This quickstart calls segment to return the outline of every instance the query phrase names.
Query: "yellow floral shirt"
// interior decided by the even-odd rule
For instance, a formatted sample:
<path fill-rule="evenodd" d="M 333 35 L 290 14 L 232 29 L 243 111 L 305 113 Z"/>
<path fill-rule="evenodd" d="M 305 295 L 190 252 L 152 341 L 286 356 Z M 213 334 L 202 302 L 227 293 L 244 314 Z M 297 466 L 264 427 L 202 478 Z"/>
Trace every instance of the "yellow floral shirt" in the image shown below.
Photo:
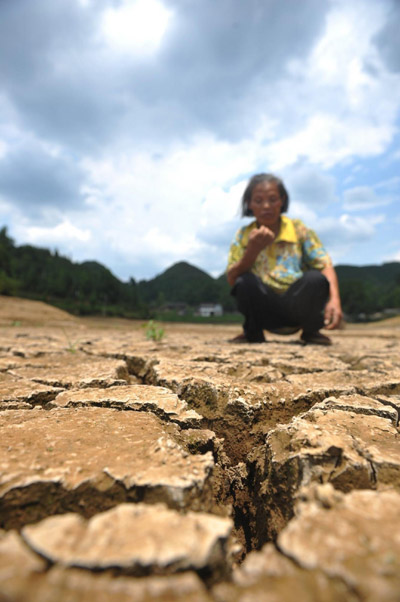
<path fill-rule="evenodd" d="M 283 293 L 290 285 L 301 277 L 304 271 L 311 269 L 322 270 L 332 265 L 330 257 L 324 248 L 320 240 L 314 231 L 306 227 L 300 219 L 291 219 L 285 216 L 281 216 L 281 223 L 279 232 L 274 242 L 260 252 L 253 266 L 251 271 L 262 279 L 264 283 L 270 286 L 278 293 Z M 228 269 L 242 258 L 248 243 L 250 232 L 258 226 L 255 221 L 238 230 L 230 248 L 228 259 Z"/>

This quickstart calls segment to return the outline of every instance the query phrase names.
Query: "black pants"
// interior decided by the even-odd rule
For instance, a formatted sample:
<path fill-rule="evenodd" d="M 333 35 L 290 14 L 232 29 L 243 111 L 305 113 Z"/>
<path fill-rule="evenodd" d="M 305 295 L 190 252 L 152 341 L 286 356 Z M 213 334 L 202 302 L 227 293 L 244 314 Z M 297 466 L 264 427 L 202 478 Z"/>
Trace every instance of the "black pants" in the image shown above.
<path fill-rule="evenodd" d="M 259 342 L 264 340 L 263 330 L 274 330 L 289 326 L 297 326 L 307 332 L 314 332 L 322 328 L 324 320 L 323 311 L 329 296 L 329 282 L 323 274 L 316 270 L 310 270 L 305 272 L 303 276 L 289 287 L 285 293 L 277 294 L 258 277 L 251 272 L 247 272 L 238 277 L 231 292 L 236 298 L 238 309 L 245 316 L 244 331 L 247 339 L 252 342 Z"/>

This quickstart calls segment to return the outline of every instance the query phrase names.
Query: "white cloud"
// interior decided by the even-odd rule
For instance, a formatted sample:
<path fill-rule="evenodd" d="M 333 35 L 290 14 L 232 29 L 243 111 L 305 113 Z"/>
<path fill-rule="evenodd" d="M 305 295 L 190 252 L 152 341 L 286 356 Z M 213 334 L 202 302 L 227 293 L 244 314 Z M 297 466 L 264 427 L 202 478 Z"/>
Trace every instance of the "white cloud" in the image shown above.
<path fill-rule="evenodd" d="M 335 178 L 329 174 L 312 165 L 301 165 L 301 164 L 285 170 L 285 180 L 290 191 L 290 196 L 293 201 L 300 202 L 307 206 L 324 207 L 337 201 L 336 192 L 335 190 L 336 186 Z"/>
<path fill-rule="evenodd" d="M 323 218 L 318 220 L 318 232 L 325 240 L 329 240 L 329 246 L 333 245 L 336 247 L 343 242 L 353 243 L 370 239 L 375 235 L 377 225 L 382 224 L 385 220 L 385 216 L 382 214 L 372 216 L 368 218 L 346 214 L 342 214 L 339 218 Z"/>
<path fill-rule="evenodd" d="M 400 262 L 400 250 L 391 255 L 389 255 L 385 257 L 383 261 L 386 262 Z"/>
<path fill-rule="evenodd" d="M 24 232 L 23 236 L 27 242 L 40 246 L 44 246 L 48 245 L 52 247 L 59 245 L 68 244 L 75 241 L 87 243 L 91 237 L 91 232 L 87 229 L 82 229 L 75 226 L 67 219 L 65 219 L 55 226 L 50 228 L 33 226 L 28 226 L 23 228 Z M 19 230 L 19 236 L 23 233 Z"/>
<path fill-rule="evenodd" d="M 5 156 L 8 150 L 9 146 L 6 141 L 0 140 L 0 160 Z"/>
<path fill-rule="evenodd" d="M 375 184 L 375 188 L 380 189 L 388 190 L 392 193 L 399 195 L 400 193 L 400 176 L 394 176 L 381 181 L 380 181 Z"/>
<path fill-rule="evenodd" d="M 328 168 L 353 156 L 364 157 L 376 155 L 384 151 L 396 133 L 396 122 L 400 92 L 400 75 L 389 72 L 381 60 L 373 42 L 374 36 L 381 29 L 387 17 L 387 8 L 384 4 L 356 0 L 352 3 L 340 1 L 333 4 L 333 9 L 328 15 L 324 34 L 313 50 L 308 60 L 303 63 L 290 62 L 288 73 L 289 77 L 278 84 L 276 94 L 286 114 L 293 108 L 298 118 L 293 133 L 284 133 L 284 126 L 279 129 L 283 134 L 267 148 L 267 157 L 272 169 L 280 170 L 302 158 Z"/>
<path fill-rule="evenodd" d="M 230 221 L 235 217 L 241 216 L 241 198 L 247 183 L 247 179 L 243 179 L 226 189 L 222 189 L 220 185 L 215 185 L 207 191 L 201 207 L 201 215 L 200 224 L 205 227 L 209 227 L 211 224 L 224 223 Z"/>
<path fill-rule="evenodd" d="M 349 211 L 364 210 L 387 205 L 391 203 L 393 199 L 391 197 L 383 196 L 378 196 L 372 188 L 367 186 L 360 186 L 345 190 L 343 197 L 343 205 L 345 209 Z"/>
<path fill-rule="evenodd" d="M 307 157 L 311 162 L 320 164 L 325 168 L 329 168 L 349 157 L 355 156 L 366 157 L 383 152 L 391 140 L 395 132 L 393 111 L 381 118 L 375 119 L 366 115 L 351 115 L 329 114 L 317 110 L 316 114 L 308 118 L 305 126 L 295 134 L 270 145 L 266 150 L 266 155 L 273 170 L 277 170 L 294 163 L 301 157 Z"/>
<path fill-rule="evenodd" d="M 362 239 L 371 237 L 375 232 L 375 226 L 382 224 L 385 220 L 385 216 L 382 214 L 372 216 L 366 219 L 358 216 L 355 216 L 344 214 L 338 219 L 341 225 L 348 236 L 352 239 Z"/>
<path fill-rule="evenodd" d="M 167 30 L 172 14 L 159 0 L 125 0 L 118 8 L 109 8 L 104 11 L 101 21 L 102 32 L 111 48 L 122 52 L 138 54 L 151 54 L 158 49 Z"/>
<path fill-rule="evenodd" d="M 289 216 L 292 218 L 297 218 L 302 220 L 308 226 L 314 229 L 316 228 L 318 221 L 318 214 L 306 204 L 302 202 L 298 201 L 294 201 L 290 203 L 289 212 Z"/>

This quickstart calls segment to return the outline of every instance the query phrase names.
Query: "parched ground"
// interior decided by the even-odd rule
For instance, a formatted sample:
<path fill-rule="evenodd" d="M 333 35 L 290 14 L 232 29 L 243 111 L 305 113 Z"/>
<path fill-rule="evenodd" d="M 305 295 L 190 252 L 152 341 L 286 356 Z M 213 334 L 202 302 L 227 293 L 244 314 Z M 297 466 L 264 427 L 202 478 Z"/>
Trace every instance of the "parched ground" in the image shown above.
<path fill-rule="evenodd" d="M 301 345 L 297 335 L 286 337 L 268 336 L 268 344 L 234 345 L 227 340 L 239 332 L 238 327 L 165 324 L 165 336 L 159 344 L 146 339 L 141 323 L 117 319 L 78 319 L 43 303 L 0 296 L 0 602 L 104 602 L 113 601 L 273 602 L 400 601 L 400 452 L 398 427 L 400 406 L 400 321 L 349 327 L 332 334 L 334 344 L 328 348 Z"/>

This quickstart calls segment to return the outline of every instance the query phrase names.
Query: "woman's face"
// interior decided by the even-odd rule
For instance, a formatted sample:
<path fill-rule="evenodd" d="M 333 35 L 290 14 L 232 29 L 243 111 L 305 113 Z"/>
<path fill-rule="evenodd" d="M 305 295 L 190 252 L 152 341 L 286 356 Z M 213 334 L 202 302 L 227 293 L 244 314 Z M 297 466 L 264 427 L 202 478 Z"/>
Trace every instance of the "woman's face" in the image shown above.
<path fill-rule="evenodd" d="M 251 210 L 259 225 L 270 227 L 275 225 L 279 222 L 282 205 L 282 200 L 277 186 L 275 183 L 264 181 L 254 187 L 249 205 L 249 209 Z"/>

